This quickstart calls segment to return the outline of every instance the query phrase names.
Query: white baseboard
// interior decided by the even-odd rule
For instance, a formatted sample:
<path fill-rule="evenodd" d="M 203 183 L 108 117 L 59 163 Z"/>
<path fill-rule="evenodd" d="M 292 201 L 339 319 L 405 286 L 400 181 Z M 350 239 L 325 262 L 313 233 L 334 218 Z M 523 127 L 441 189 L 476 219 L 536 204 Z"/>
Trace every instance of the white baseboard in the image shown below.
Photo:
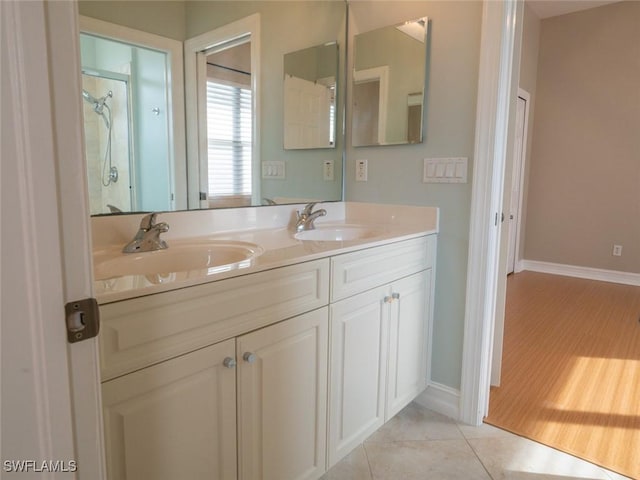
<path fill-rule="evenodd" d="M 585 267 L 529 260 L 522 260 L 520 265 L 522 270 L 574 277 L 602 281 L 636 286 L 640 286 L 640 274 L 634 273 Z"/>
<path fill-rule="evenodd" d="M 427 387 L 414 401 L 424 407 L 457 420 L 460 418 L 460 391 L 439 383 L 434 382 L 430 382 Z"/>

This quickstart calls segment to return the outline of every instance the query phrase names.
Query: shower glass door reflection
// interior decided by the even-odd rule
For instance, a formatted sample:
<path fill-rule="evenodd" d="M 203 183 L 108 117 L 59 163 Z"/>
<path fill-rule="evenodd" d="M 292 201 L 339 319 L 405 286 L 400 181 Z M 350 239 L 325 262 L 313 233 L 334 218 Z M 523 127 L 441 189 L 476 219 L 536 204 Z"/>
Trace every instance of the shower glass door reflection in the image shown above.
<path fill-rule="evenodd" d="M 132 176 L 135 171 L 132 164 L 131 145 L 130 107 L 128 85 L 128 76 L 111 72 L 84 71 L 82 77 L 83 90 L 85 147 L 91 215 L 99 214 L 131 211 L 135 201 L 133 197 L 134 191 L 131 187 L 136 182 Z"/>
<path fill-rule="evenodd" d="M 168 60 L 167 53 L 81 32 L 80 37 L 83 88 L 82 95 L 83 100 L 88 182 L 91 214 L 105 214 L 118 212 L 174 210 L 175 204 L 174 165 L 172 139 Z"/>

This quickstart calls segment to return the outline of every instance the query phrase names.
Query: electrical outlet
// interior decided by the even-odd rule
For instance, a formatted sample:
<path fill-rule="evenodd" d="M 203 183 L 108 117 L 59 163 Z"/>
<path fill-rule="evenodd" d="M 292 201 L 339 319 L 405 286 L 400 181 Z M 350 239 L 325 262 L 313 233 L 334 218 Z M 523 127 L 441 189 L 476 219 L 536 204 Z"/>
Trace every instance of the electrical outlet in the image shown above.
<path fill-rule="evenodd" d="M 334 179 L 334 164 L 333 160 L 325 160 L 323 166 L 323 177 L 324 181 L 333 181 Z"/>
<path fill-rule="evenodd" d="M 361 182 L 366 182 L 368 179 L 368 162 L 366 159 L 356 160 L 356 181 Z"/>
<path fill-rule="evenodd" d="M 614 256 L 621 256 L 622 254 L 622 246 L 620 245 L 613 245 L 613 249 L 612 254 Z"/>

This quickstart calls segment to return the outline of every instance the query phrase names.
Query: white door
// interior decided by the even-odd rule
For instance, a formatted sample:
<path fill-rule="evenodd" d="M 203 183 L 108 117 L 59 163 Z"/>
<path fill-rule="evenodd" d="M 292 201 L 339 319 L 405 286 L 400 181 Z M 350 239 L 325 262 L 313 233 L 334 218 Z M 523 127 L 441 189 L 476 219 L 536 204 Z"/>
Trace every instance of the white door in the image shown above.
<path fill-rule="evenodd" d="M 383 424 L 385 420 L 385 397 L 387 377 L 387 362 L 389 319 L 389 307 L 383 300 L 391 294 L 388 286 L 382 286 L 348 298 L 331 305 L 330 415 L 329 422 L 329 466 L 332 466 Z"/>
<path fill-rule="evenodd" d="M 318 478 L 325 470 L 327 393 L 328 321 L 328 308 L 319 309 L 267 327 L 237 338 L 238 380 L 238 420 L 239 478 L 245 480 L 309 480 Z"/>
<path fill-rule="evenodd" d="M 519 95 L 517 102 L 515 134 L 513 156 L 514 154 L 511 184 L 511 189 L 510 206 L 508 214 L 509 235 L 508 240 L 507 275 L 514 272 L 518 254 L 518 247 L 522 200 L 521 193 L 523 185 L 524 165 L 524 160 L 526 152 L 526 139 L 528 95 L 525 96 Z"/>
<path fill-rule="evenodd" d="M 64 306 L 67 302 L 91 296 L 91 254 L 86 180 L 81 132 L 82 125 L 80 75 L 75 2 L 0 2 L 2 94 L 2 303 L 2 438 L 12 440 L 3 444 L 3 461 L 35 460 L 48 462 L 59 472 L 77 469 L 75 473 L 58 473 L 55 478 L 104 479 L 96 347 L 95 339 L 69 345 L 66 339 Z M 79 73 L 75 77 L 68 75 L 71 70 Z"/>

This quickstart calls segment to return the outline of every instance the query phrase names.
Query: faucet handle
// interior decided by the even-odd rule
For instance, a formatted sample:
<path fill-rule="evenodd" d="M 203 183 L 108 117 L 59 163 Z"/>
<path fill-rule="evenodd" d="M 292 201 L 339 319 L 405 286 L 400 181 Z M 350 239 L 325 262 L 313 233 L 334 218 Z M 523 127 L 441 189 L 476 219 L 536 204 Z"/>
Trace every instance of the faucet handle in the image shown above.
<path fill-rule="evenodd" d="M 303 217 L 304 216 L 308 216 L 312 214 L 313 208 L 316 204 L 318 202 L 311 202 L 305 206 L 302 212 Z"/>
<path fill-rule="evenodd" d="M 149 230 L 155 225 L 155 221 L 157 216 L 157 212 L 153 212 L 144 216 L 141 220 L 140 225 L 140 229 L 145 230 Z"/>

